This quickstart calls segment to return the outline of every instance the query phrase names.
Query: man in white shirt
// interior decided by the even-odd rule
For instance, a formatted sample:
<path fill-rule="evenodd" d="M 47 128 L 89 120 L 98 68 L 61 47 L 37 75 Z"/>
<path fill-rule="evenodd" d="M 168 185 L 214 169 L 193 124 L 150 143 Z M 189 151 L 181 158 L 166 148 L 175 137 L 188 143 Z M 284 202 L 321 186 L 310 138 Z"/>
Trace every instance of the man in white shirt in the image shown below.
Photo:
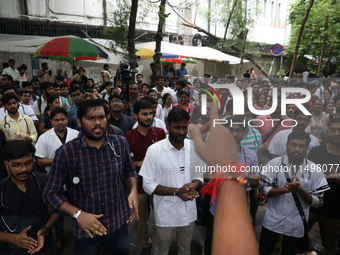
<path fill-rule="evenodd" d="M 174 92 L 175 91 L 170 88 L 168 88 L 164 86 L 165 84 L 165 77 L 163 75 L 159 75 L 158 77 L 157 75 L 157 86 L 153 88 L 152 89 L 158 92 L 158 98 L 157 96 L 158 102 L 159 104 L 163 104 L 162 99 L 163 95 L 166 93 L 168 93 L 172 95 Z"/>
<path fill-rule="evenodd" d="M 56 150 L 65 143 L 72 140 L 78 136 L 79 131 L 72 129 L 67 127 L 68 122 L 67 111 L 62 107 L 56 107 L 51 113 L 51 121 L 53 128 L 46 132 L 41 135 L 38 140 L 36 144 L 36 151 L 35 155 L 37 158 L 38 165 L 43 166 L 48 174 L 50 169 L 51 168 L 54 156 Z"/>
<path fill-rule="evenodd" d="M 17 88 L 19 85 L 21 88 L 21 83 L 19 71 L 18 70 L 14 68 L 15 64 L 15 60 L 13 59 L 9 59 L 8 64 L 9 62 L 9 67 L 5 68 L 2 73 L 2 75 L 8 75 L 12 76 L 13 80 L 13 86 L 15 86 Z"/>
<path fill-rule="evenodd" d="M 143 178 L 143 188 L 147 194 L 154 194 L 154 213 L 158 239 L 156 245 L 154 255 L 168 254 L 172 240 L 172 235 L 176 232 L 178 249 L 177 254 L 181 255 L 186 254 L 190 254 L 191 241 L 194 229 L 194 223 L 197 218 L 197 212 L 195 200 L 198 196 L 195 189 L 201 185 L 203 180 L 203 173 L 195 170 L 195 166 L 204 165 L 194 150 L 194 147 L 190 140 L 185 139 L 188 129 L 188 123 L 190 116 L 185 110 L 179 107 L 176 107 L 169 112 L 167 128 L 169 132 L 169 137 L 150 146 L 148 149 L 139 173 Z"/>
<path fill-rule="evenodd" d="M 286 153 L 286 147 L 285 145 L 288 137 L 292 132 L 299 131 L 305 131 L 306 127 L 308 126 L 310 122 L 311 116 L 304 115 L 300 109 L 296 108 L 294 112 L 294 119 L 296 122 L 296 126 L 290 129 L 283 130 L 275 134 L 269 145 L 268 150 L 271 154 L 271 158 L 274 158 L 280 156 L 284 156 Z M 320 144 L 318 140 L 315 136 L 311 135 L 310 136 L 311 142 L 309 143 L 307 153 L 314 147 L 319 146 Z"/>
<path fill-rule="evenodd" d="M 281 255 L 288 255 L 295 254 L 297 249 L 301 245 L 304 240 L 305 233 L 308 229 L 307 223 L 309 215 L 309 210 L 311 206 L 317 208 L 321 207 L 323 203 L 323 194 L 329 187 L 322 171 L 317 165 L 305 158 L 310 138 L 308 134 L 300 131 L 291 133 L 286 144 L 287 154 L 281 157 L 278 157 L 268 162 L 266 166 L 262 168 L 261 172 L 262 182 L 262 194 L 268 197 L 268 204 L 265 213 L 259 244 L 259 250 L 261 255 L 271 255 L 275 248 L 276 241 L 281 234 L 283 236 L 282 251 Z M 295 202 L 294 195 L 299 201 L 299 203 Z M 301 215 L 298 208 L 299 204 L 301 207 Z M 303 247 L 307 250 L 310 247 Z"/>

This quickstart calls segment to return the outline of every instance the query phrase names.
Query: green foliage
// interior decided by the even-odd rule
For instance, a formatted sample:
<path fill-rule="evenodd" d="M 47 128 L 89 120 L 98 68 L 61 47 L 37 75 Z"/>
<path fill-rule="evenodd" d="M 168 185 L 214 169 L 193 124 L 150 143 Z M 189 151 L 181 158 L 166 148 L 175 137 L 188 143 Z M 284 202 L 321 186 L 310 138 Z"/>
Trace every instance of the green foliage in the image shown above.
<path fill-rule="evenodd" d="M 340 39 L 339 35 L 340 31 L 340 0 L 319 0 L 314 2 L 314 4 L 310 12 L 301 40 L 299 51 L 298 58 L 303 58 L 304 55 L 310 55 L 317 58 L 321 55 L 323 36 L 327 36 L 324 60 L 334 62 L 339 61 L 340 51 Z M 289 46 L 286 48 L 285 53 L 288 57 L 293 57 L 295 45 L 299 28 L 306 9 L 309 2 L 308 0 L 297 0 L 291 7 L 289 18 L 289 21 L 291 25 L 291 32 Z M 325 29 L 325 21 L 328 17 L 328 29 Z"/>
<path fill-rule="evenodd" d="M 111 40 L 111 48 L 113 52 L 122 51 L 127 52 L 127 40 L 129 24 L 130 12 L 131 4 L 131 0 L 115 0 L 114 3 L 116 8 L 114 12 L 107 17 L 110 24 L 108 28 L 104 32 L 105 36 Z M 145 17 L 154 15 L 156 12 L 154 11 L 155 5 L 151 3 L 146 0 L 139 0 L 139 6 L 136 19 L 136 29 L 143 24 L 144 28 L 148 25 L 144 21 Z"/>

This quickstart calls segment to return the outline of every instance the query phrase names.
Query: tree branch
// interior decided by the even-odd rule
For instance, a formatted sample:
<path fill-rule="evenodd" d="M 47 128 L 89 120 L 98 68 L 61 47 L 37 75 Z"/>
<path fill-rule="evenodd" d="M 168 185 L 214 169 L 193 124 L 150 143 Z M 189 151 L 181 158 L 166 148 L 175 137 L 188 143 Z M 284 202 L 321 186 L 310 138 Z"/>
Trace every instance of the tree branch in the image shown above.
<path fill-rule="evenodd" d="M 218 41 L 222 40 L 223 39 L 214 35 L 202 28 L 191 22 L 179 14 L 175 9 L 169 2 L 170 1 L 166 1 L 166 5 L 167 3 L 171 8 L 185 23 L 182 23 L 182 25 L 195 29 L 200 32 L 201 32 Z M 259 64 L 253 58 L 250 54 L 245 53 L 244 56 L 245 59 L 249 60 L 253 64 L 267 77 L 268 77 L 268 72 Z M 238 47 L 232 45 L 231 47 L 230 45 L 230 50 L 235 52 L 236 53 L 240 54 L 241 52 L 241 50 L 237 48 Z"/>

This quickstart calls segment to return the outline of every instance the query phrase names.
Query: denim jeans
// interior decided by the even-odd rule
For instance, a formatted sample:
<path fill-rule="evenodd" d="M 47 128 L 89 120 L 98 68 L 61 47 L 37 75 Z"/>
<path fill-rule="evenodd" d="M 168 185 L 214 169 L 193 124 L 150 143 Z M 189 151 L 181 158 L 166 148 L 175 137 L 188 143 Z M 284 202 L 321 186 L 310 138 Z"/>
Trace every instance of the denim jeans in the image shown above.
<path fill-rule="evenodd" d="M 96 236 L 93 238 L 85 238 L 81 239 L 74 237 L 74 249 L 76 255 L 99 255 L 102 249 L 105 249 L 109 255 L 130 255 L 130 238 L 127 225 L 126 225 L 112 233 L 108 234 L 104 236 Z"/>

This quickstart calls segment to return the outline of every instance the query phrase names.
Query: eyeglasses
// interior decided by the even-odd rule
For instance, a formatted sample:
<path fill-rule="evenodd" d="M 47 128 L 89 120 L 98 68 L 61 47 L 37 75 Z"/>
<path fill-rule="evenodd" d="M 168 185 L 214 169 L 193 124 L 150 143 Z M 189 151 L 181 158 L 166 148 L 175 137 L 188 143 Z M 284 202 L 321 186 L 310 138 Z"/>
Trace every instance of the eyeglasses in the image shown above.
<path fill-rule="evenodd" d="M 243 129 L 237 128 L 238 129 L 230 128 L 229 129 L 231 133 L 235 133 L 238 134 L 243 133 Z"/>
<path fill-rule="evenodd" d="M 13 168 L 16 168 L 17 169 L 21 167 L 22 168 L 26 167 L 25 168 L 29 167 L 34 163 L 34 159 L 31 159 L 24 163 L 14 162 L 13 163 L 9 162 L 8 161 L 9 165 Z"/>
<path fill-rule="evenodd" d="M 120 100 L 118 101 L 111 101 L 111 104 L 120 104 L 124 103 Z"/>
<path fill-rule="evenodd" d="M 329 130 L 329 133 L 334 134 L 338 133 L 339 135 L 340 133 L 340 129 L 331 128 L 327 129 Z"/>

